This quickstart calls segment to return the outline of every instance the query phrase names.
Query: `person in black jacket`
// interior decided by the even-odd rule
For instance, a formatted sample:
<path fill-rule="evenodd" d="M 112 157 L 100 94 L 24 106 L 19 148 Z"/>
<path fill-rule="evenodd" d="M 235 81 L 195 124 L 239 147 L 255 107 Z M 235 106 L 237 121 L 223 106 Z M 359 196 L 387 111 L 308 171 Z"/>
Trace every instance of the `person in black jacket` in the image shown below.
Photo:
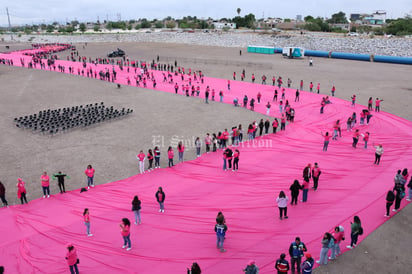
<path fill-rule="evenodd" d="M 53 180 L 57 178 L 58 182 L 58 186 L 61 194 L 66 192 L 65 189 L 65 185 L 64 181 L 66 176 L 68 180 L 69 179 L 71 178 L 66 174 L 65 174 L 60 171 L 59 172 L 52 175 L 52 178 Z"/>
<path fill-rule="evenodd" d="M 393 191 L 391 190 L 389 190 L 386 197 L 386 213 L 385 217 L 389 217 L 390 208 L 392 205 L 395 199 L 395 195 Z"/>
<path fill-rule="evenodd" d="M 261 119 L 258 125 L 259 129 L 259 136 L 262 136 L 263 133 L 264 123 L 263 119 Z"/>
<path fill-rule="evenodd" d="M 134 212 L 135 218 L 135 225 L 140 224 L 141 224 L 141 218 L 140 214 L 141 206 L 141 202 L 138 197 L 137 194 L 132 201 L 132 211 Z"/>
<path fill-rule="evenodd" d="M 298 195 L 299 197 L 299 192 L 301 188 L 301 185 L 300 185 L 298 180 L 294 180 L 293 184 L 290 187 L 291 194 L 292 198 L 291 203 L 292 206 L 295 202 L 295 205 L 297 205 Z"/>
<path fill-rule="evenodd" d="M 164 208 L 165 194 L 163 191 L 162 187 L 159 187 L 157 192 L 156 192 L 155 196 L 160 207 L 159 212 L 164 212 Z"/>
<path fill-rule="evenodd" d="M 0 182 L 0 198 L 2 201 L 4 205 L 4 206 L 8 207 L 8 203 L 6 199 L 5 198 L 6 189 L 5 188 L 1 181 Z"/>
<path fill-rule="evenodd" d="M 405 190 L 404 186 L 400 183 L 396 183 L 393 189 L 393 190 L 395 194 L 395 208 L 391 211 L 397 212 L 400 207 L 401 200 L 402 200 L 405 194 Z"/>

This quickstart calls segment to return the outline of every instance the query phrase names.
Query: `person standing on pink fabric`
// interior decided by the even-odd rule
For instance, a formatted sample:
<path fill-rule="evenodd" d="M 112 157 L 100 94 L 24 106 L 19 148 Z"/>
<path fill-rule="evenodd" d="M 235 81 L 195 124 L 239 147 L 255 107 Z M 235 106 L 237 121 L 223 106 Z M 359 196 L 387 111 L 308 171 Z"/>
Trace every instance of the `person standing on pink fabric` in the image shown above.
<path fill-rule="evenodd" d="M 173 148 L 170 146 L 169 146 L 168 150 L 167 154 L 168 152 L 168 164 L 169 168 L 174 166 L 173 162 L 174 154 Z"/>
<path fill-rule="evenodd" d="M 143 174 L 145 172 L 144 169 L 144 164 L 146 156 L 143 152 L 143 151 L 142 149 L 138 155 L 136 155 L 137 160 L 138 158 L 139 164 L 140 174 Z"/>
<path fill-rule="evenodd" d="M 319 178 L 322 172 L 321 171 L 317 162 L 316 163 L 315 161 L 314 166 L 312 170 L 312 176 L 314 183 L 313 189 L 316 191 L 318 187 Z"/>
<path fill-rule="evenodd" d="M 159 212 L 164 213 L 164 209 L 165 193 L 163 191 L 162 187 L 159 187 L 157 192 L 156 192 L 155 196 L 160 207 Z"/>
<path fill-rule="evenodd" d="M 77 265 L 79 262 L 78 256 L 77 255 L 77 251 L 75 247 L 71 243 L 67 245 L 67 253 L 65 258 L 69 267 L 71 274 L 79 274 L 79 271 Z"/>
<path fill-rule="evenodd" d="M 27 201 L 26 194 L 27 192 L 25 188 L 25 182 L 20 178 L 18 178 L 18 182 L 16 186 L 17 186 L 18 190 L 17 195 L 20 200 L 21 200 L 21 204 L 24 204 L 25 201 L 26 205 L 28 203 Z"/>
<path fill-rule="evenodd" d="M 121 224 L 120 222 L 121 234 L 123 238 L 124 242 L 124 243 L 122 247 L 123 249 L 127 247 L 127 249 L 125 250 L 130 251 L 131 249 L 130 230 L 130 220 L 127 218 L 123 218 Z"/>
<path fill-rule="evenodd" d="M 238 170 L 238 166 L 240 153 L 238 149 L 236 149 L 233 155 L 234 160 L 233 161 L 233 167 L 232 171 L 236 171 Z"/>
<path fill-rule="evenodd" d="M 287 213 L 287 204 L 289 199 L 288 198 L 285 194 L 282 190 L 276 200 L 279 209 L 280 219 L 281 221 L 283 218 L 283 216 L 286 220 L 288 218 Z"/>
<path fill-rule="evenodd" d="M 376 112 L 380 112 L 380 102 L 384 101 L 383 100 L 379 100 L 379 98 L 376 98 L 375 103 L 375 110 Z"/>
<path fill-rule="evenodd" d="M 84 223 L 86 227 L 87 231 L 87 236 L 92 236 L 94 235 L 90 233 L 90 222 L 89 209 L 87 208 L 85 208 L 83 213 Z"/>
<path fill-rule="evenodd" d="M 43 175 L 41 177 L 41 183 L 43 191 L 43 198 L 46 198 L 46 194 L 48 199 L 50 196 L 50 186 L 49 175 L 48 177 L 47 172 L 43 172 Z"/>
<path fill-rule="evenodd" d="M 92 187 L 94 187 L 94 183 L 93 182 L 95 170 L 92 166 L 92 165 L 89 164 L 87 167 L 86 171 L 85 169 L 85 174 L 87 177 L 88 189 L 90 189 L 90 185 Z"/>

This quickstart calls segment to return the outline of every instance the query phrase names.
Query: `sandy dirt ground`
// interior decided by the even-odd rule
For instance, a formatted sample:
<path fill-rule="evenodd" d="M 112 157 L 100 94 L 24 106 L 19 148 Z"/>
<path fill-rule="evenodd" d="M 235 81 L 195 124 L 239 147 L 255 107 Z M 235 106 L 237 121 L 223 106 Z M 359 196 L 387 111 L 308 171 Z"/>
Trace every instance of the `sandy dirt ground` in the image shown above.
<path fill-rule="evenodd" d="M 86 184 L 84 170 L 89 163 L 96 169 L 95 182 L 101 184 L 126 178 L 139 172 L 135 156 L 140 149 L 153 148 L 153 142 L 162 145 L 163 154 L 176 137 L 191 140 L 198 136 L 203 138 L 207 132 L 214 133 L 238 124 L 246 125 L 265 116 L 248 110 L 214 102 L 207 106 L 202 99 L 125 86 L 119 89 L 113 84 L 98 80 L 53 72 L 12 67 L 1 65 L 0 70 L 1 91 L 0 96 L 1 163 L 0 168 L 1 180 L 7 188 L 7 198 L 10 204 L 18 203 L 15 185 L 19 176 L 26 180 L 29 200 L 41 197 L 40 176 L 44 170 L 50 174 L 60 170 L 69 174 L 71 178 L 66 184 L 67 190 L 78 189 Z M 204 47 L 176 44 L 146 43 L 90 43 L 85 47 L 81 44 L 76 45 L 81 56 L 103 57 L 110 51 L 119 48 L 125 50 L 130 59 L 151 61 L 158 55 L 162 63 L 172 63 L 176 60 L 180 66 L 200 70 L 207 76 L 231 79 L 234 71 L 239 76 L 245 68 L 247 81 L 251 81 L 251 73 L 255 74 L 257 82 L 264 73 L 269 81 L 273 76 L 293 79 L 292 87 L 298 87 L 300 80 L 304 80 L 304 89 L 308 90 L 309 82 L 321 84 L 321 93 L 329 95 L 332 85 L 336 85 L 336 96 L 349 100 L 353 94 L 357 94 L 357 102 L 365 104 L 370 96 L 384 99 L 381 109 L 412 121 L 412 110 L 409 106 L 412 101 L 411 66 L 315 58 L 313 67 L 308 67 L 308 60 L 289 60 L 277 55 L 248 54 L 244 48 L 241 57 L 237 48 Z M 408 273 L 410 269 L 409 256 L 412 208 L 408 206 L 371 234 L 355 249 L 342 255 L 336 260 L 316 269 L 314 273 Z M 131 116 L 89 128 L 79 129 L 52 137 L 33 133 L 15 127 L 12 118 L 36 113 L 44 109 L 50 109 L 103 102 L 106 106 L 133 108 L 135 112 Z M 195 148 L 188 147 L 184 160 L 195 158 Z M 9 44 L 11 50 L 27 48 L 28 44 Z M 56 182 L 51 183 L 51 193 L 59 196 Z M 69 52 L 61 52 L 60 59 L 65 59 Z M 165 157 L 160 161 L 163 168 L 167 165 Z M 6 51 L 4 43 L 0 43 L 0 51 Z M 320 245 L 318 250 L 312 250 L 313 255 L 320 252 Z M 385 201 L 381 201 L 383 213 Z M 409 167 L 409 162 L 400 168 Z"/>

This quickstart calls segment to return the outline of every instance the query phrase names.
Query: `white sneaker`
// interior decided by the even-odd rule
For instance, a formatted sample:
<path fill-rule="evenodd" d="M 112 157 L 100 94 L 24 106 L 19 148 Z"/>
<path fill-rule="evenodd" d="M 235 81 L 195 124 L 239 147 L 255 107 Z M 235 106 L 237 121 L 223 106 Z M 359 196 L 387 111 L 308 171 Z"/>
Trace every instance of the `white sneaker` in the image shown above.
<path fill-rule="evenodd" d="M 394 209 L 391 211 L 396 212 L 397 212 L 397 209 Z"/>
<path fill-rule="evenodd" d="M 125 250 L 129 251 L 131 250 L 131 247 L 130 247 Z"/>
<path fill-rule="evenodd" d="M 42 198 L 45 198 L 46 196 L 44 194 Z"/>
<path fill-rule="evenodd" d="M 411 200 L 412 199 L 408 198 L 405 200 L 410 202 Z"/>
<path fill-rule="evenodd" d="M 164 209 L 160 212 L 164 213 Z"/>
<path fill-rule="evenodd" d="M 159 208 L 159 212 L 162 212 L 161 208 L 160 210 Z"/>
<path fill-rule="evenodd" d="M 47 195 L 47 198 L 50 198 L 50 195 Z"/>
<path fill-rule="evenodd" d="M 123 245 L 122 247 L 123 249 L 126 248 L 126 245 Z"/>
<path fill-rule="evenodd" d="M 93 187 L 94 187 L 94 184 L 90 185 Z"/>
<path fill-rule="evenodd" d="M 94 235 L 93 234 L 89 234 L 86 236 L 90 237 Z"/>
<path fill-rule="evenodd" d="M 349 245 L 345 247 L 349 248 L 347 249 L 353 249 L 353 247 Z"/>
<path fill-rule="evenodd" d="M 90 189 L 90 186 L 88 186 L 87 189 Z"/>
<path fill-rule="evenodd" d="M 391 217 L 388 215 L 384 215 L 384 217 Z"/>
<path fill-rule="evenodd" d="M 137 225 L 137 222 L 134 222 L 135 225 Z"/>

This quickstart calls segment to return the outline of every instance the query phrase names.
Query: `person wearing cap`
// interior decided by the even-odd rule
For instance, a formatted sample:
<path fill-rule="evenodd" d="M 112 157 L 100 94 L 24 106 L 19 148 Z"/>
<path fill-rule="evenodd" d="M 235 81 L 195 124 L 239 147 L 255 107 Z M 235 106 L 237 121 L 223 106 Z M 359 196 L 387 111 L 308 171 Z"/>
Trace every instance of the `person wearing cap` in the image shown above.
<path fill-rule="evenodd" d="M 254 260 L 250 260 L 248 264 L 244 270 L 243 268 L 243 272 L 245 272 L 247 274 L 258 274 L 259 270 L 257 266 L 256 265 Z"/>
<path fill-rule="evenodd" d="M 304 254 L 306 259 L 302 264 L 301 266 L 302 274 L 311 274 L 312 272 L 313 267 L 314 263 L 314 259 L 312 257 L 310 253 L 307 252 Z"/>
<path fill-rule="evenodd" d="M 78 256 L 77 255 L 77 251 L 73 244 L 69 243 L 68 245 L 67 243 L 67 250 L 68 250 L 65 258 L 67 261 L 68 265 L 70 269 L 71 274 L 79 274 L 79 271 L 77 265 L 79 262 Z"/>
<path fill-rule="evenodd" d="M 301 242 L 300 237 L 296 237 L 294 242 L 291 243 L 289 250 L 289 254 L 291 258 L 291 270 L 292 274 L 296 273 L 295 272 L 295 265 L 296 263 L 296 267 L 297 273 L 300 273 L 300 269 L 302 258 L 304 254 L 305 251 L 307 251 L 305 244 Z"/>
<path fill-rule="evenodd" d="M 279 260 L 278 258 L 275 264 L 275 269 L 276 269 L 278 274 L 287 273 L 289 270 L 289 263 L 285 258 L 286 256 L 283 252 L 280 256 Z"/>

